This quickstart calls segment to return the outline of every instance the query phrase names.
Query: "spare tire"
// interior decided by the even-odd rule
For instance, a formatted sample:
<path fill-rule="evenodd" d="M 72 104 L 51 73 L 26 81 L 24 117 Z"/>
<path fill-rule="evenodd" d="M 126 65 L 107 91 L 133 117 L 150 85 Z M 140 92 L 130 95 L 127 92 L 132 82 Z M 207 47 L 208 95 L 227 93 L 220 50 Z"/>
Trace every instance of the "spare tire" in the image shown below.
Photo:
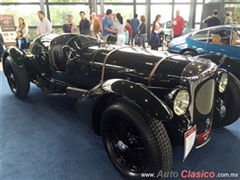
<path fill-rule="evenodd" d="M 57 44 L 52 46 L 49 53 L 50 53 L 50 59 L 54 68 L 58 71 L 63 71 L 65 72 L 66 70 L 67 58 L 62 48 L 65 45 L 61 44 Z"/>

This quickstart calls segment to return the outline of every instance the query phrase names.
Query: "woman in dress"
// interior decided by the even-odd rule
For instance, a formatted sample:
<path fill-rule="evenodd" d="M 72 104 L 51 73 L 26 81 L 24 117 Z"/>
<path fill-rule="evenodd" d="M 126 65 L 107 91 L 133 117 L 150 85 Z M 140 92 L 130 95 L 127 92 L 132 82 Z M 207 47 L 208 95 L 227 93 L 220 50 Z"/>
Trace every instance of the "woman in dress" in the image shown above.
<path fill-rule="evenodd" d="M 28 27 L 25 22 L 23 18 L 21 17 L 18 18 L 18 24 L 16 32 L 17 31 L 22 31 L 22 35 L 23 33 L 22 37 L 26 39 L 27 44 L 27 48 L 28 48 L 30 44 L 30 40 L 28 36 L 29 29 L 28 28 Z"/>
<path fill-rule="evenodd" d="M 116 16 L 116 20 L 117 20 L 114 24 L 113 29 L 116 29 L 117 31 L 117 40 L 116 44 L 120 46 L 123 46 L 125 43 L 125 34 L 124 30 L 125 28 L 125 24 L 123 22 L 123 18 L 120 13 L 117 13 Z"/>

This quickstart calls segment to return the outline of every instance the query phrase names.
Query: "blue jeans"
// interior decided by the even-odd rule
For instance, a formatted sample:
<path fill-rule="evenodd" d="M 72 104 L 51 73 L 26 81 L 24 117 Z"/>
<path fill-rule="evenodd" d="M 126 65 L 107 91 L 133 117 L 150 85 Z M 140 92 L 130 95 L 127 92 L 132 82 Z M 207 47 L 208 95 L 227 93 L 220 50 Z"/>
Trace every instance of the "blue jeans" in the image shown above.
<path fill-rule="evenodd" d="M 133 40 L 134 40 L 136 35 L 137 35 L 138 32 L 136 31 L 137 32 L 133 31 L 132 32 L 132 36 L 131 43 L 133 46 Z M 135 45 L 136 45 L 136 44 L 135 43 Z"/>
<path fill-rule="evenodd" d="M 140 42 L 142 47 L 145 48 L 147 47 L 145 47 L 145 43 L 147 35 L 148 34 L 141 34 L 140 37 Z"/>

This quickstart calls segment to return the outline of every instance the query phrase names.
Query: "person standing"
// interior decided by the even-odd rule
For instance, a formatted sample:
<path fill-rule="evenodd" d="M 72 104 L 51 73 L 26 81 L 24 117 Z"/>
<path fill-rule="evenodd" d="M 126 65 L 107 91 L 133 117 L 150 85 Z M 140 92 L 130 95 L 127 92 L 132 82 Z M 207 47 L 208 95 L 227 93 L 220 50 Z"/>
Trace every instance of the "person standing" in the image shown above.
<path fill-rule="evenodd" d="M 30 40 L 28 36 L 29 29 L 28 28 L 28 27 L 25 22 L 23 18 L 21 16 L 20 18 L 19 16 L 18 21 L 17 31 L 20 31 L 20 29 L 22 33 L 22 37 L 24 37 L 26 39 L 27 47 L 28 48 L 30 44 Z"/>
<path fill-rule="evenodd" d="M 84 11 L 80 11 L 79 16 L 80 14 L 81 19 L 79 23 L 79 30 L 80 34 L 86 35 L 90 35 L 90 24 L 89 20 L 85 17 L 85 13 Z"/>
<path fill-rule="evenodd" d="M 154 22 L 153 20 L 153 25 L 151 33 L 151 36 L 149 41 L 149 45 L 150 45 L 152 50 L 158 50 L 158 48 L 160 44 L 159 30 L 161 29 L 161 23 L 160 25 L 161 16 L 159 13 L 155 18 Z"/>
<path fill-rule="evenodd" d="M 132 28 L 132 38 L 131 43 L 133 46 L 133 38 L 134 40 L 136 35 L 137 35 L 140 22 L 138 18 L 137 19 L 138 15 L 139 14 L 135 14 L 133 19 L 131 19 L 130 24 Z"/>
<path fill-rule="evenodd" d="M 100 20 L 97 18 L 99 17 L 97 17 L 95 12 L 92 12 L 91 14 L 91 18 L 92 18 L 90 22 L 90 34 L 92 37 L 96 37 L 96 35 L 98 35 L 102 29 Z"/>
<path fill-rule="evenodd" d="M 207 24 L 207 28 L 208 27 L 216 26 L 221 24 L 220 19 L 216 16 L 218 16 L 218 10 L 214 10 L 212 13 L 212 16 L 209 16 L 202 21 L 202 23 L 206 23 Z"/>
<path fill-rule="evenodd" d="M 225 19 L 224 23 L 225 25 L 230 24 L 231 24 L 231 23 L 233 20 L 229 13 L 226 13 L 225 15 Z"/>
<path fill-rule="evenodd" d="M 178 9 L 176 12 L 176 17 L 172 20 L 173 32 L 174 38 L 181 36 L 183 32 L 184 28 L 184 18 L 180 16 L 180 12 Z"/>
<path fill-rule="evenodd" d="M 39 36 L 45 34 L 50 34 L 52 31 L 52 25 L 50 21 L 46 18 L 45 19 L 45 15 L 42 11 L 38 11 L 38 16 L 40 20 L 39 21 L 37 25 L 37 35 Z"/>
<path fill-rule="evenodd" d="M 28 48 L 27 45 L 27 43 L 25 37 L 23 37 L 23 32 L 20 30 L 19 30 L 15 33 L 17 33 L 16 43 L 16 47 L 20 49 L 24 50 Z"/>
<path fill-rule="evenodd" d="M 132 28 L 130 24 L 130 22 L 129 18 L 126 22 L 126 29 L 128 32 L 128 41 L 127 43 L 129 46 L 132 41 Z"/>
<path fill-rule="evenodd" d="M 117 20 L 114 24 L 114 25 L 113 29 L 117 30 L 117 40 L 116 44 L 120 46 L 123 46 L 125 43 L 125 34 L 124 30 L 125 28 L 125 24 L 123 22 L 123 18 L 120 13 L 117 13 L 116 16 L 116 20 Z"/>
<path fill-rule="evenodd" d="M 141 45 L 145 50 L 146 46 L 145 48 L 145 43 L 147 35 L 146 28 L 146 24 L 145 23 L 146 19 L 145 15 L 143 15 L 140 17 L 141 25 L 139 26 L 140 30 L 140 43 Z"/>
<path fill-rule="evenodd" d="M 73 17 L 72 15 L 67 15 L 67 21 L 62 27 L 62 28 L 65 34 L 66 33 L 77 33 L 77 28 L 76 23 L 75 25 L 72 21 Z"/>
<path fill-rule="evenodd" d="M 103 18 L 102 21 L 102 39 L 105 41 L 107 41 L 107 37 L 108 35 L 113 33 L 117 33 L 117 31 L 113 29 L 113 22 L 112 15 L 112 11 L 111 9 L 107 9 L 106 14 Z"/>

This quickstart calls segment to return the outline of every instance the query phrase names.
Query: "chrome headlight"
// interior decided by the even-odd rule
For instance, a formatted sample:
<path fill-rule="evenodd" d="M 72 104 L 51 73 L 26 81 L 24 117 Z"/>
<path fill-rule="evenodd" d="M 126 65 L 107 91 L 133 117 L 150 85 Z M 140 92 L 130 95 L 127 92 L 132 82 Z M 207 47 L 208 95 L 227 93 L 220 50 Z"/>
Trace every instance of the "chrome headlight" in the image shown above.
<path fill-rule="evenodd" d="M 186 111 L 189 105 L 190 101 L 190 96 L 187 90 L 179 90 L 177 93 L 177 94 L 174 100 L 174 103 L 173 107 L 174 111 L 177 115 L 183 115 Z"/>
<path fill-rule="evenodd" d="M 219 92 L 222 93 L 226 90 L 228 82 L 228 73 L 224 72 L 222 74 L 221 72 L 221 77 L 219 83 Z"/>

